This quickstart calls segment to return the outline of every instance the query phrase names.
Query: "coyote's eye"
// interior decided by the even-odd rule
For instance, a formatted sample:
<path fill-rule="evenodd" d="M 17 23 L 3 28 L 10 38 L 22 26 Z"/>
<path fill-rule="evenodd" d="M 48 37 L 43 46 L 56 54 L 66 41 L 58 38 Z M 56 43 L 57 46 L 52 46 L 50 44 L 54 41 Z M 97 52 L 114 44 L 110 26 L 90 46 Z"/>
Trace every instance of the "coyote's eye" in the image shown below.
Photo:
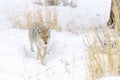
<path fill-rule="evenodd" d="M 46 36 L 47 39 L 49 36 Z"/>

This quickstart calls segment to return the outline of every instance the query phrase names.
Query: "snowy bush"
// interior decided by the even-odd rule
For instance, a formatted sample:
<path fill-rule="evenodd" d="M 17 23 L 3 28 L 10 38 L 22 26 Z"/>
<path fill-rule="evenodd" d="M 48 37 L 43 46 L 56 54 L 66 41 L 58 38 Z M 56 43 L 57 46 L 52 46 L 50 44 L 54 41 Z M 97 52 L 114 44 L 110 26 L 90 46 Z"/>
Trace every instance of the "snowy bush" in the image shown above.
<path fill-rule="evenodd" d="M 44 0 L 46 1 L 40 0 L 36 0 L 35 3 L 41 5 L 45 5 L 43 4 L 50 6 L 61 6 L 59 5 L 64 6 L 68 6 L 73 7 L 73 8 L 77 6 L 77 3 L 76 2 L 78 1 L 74 0 Z"/>
<path fill-rule="evenodd" d="M 60 26 L 58 22 L 58 14 L 55 8 L 52 10 L 48 8 L 46 8 L 46 9 L 42 11 L 42 8 L 38 7 L 37 8 L 35 7 L 33 11 L 31 11 L 27 9 L 25 10 L 23 14 L 17 14 L 16 12 L 12 12 L 12 13 L 9 18 L 10 21 L 12 25 L 16 28 L 24 29 L 28 29 L 30 25 L 37 22 L 37 23 L 44 24 L 46 27 L 51 26 L 51 29 L 59 31 L 61 30 Z M 42 13 L 45 13 L 45 16 L 43 16 L 44 14 Z"/>

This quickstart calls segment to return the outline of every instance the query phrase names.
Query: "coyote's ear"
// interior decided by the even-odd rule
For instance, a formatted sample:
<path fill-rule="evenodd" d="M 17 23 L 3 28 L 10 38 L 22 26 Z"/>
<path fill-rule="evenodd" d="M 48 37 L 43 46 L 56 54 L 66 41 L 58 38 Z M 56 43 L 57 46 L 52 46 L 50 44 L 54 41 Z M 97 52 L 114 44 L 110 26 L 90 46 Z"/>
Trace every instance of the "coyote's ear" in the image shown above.
<path fill-rule="evenodd" d="M 40 33 L 41 32 L 40 29 L 37 29 L 37 32 Z"/>

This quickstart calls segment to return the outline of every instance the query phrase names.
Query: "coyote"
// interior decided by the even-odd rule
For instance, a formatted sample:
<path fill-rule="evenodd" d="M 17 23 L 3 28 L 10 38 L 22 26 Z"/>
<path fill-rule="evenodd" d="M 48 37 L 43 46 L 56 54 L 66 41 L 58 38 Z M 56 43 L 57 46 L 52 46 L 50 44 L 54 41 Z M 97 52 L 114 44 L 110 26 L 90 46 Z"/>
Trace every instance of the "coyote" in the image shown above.
<path fill-rule="evenodd" d="M 38 23 L 35 23 L 31 25 L 29 29 L 29 34 L 28 32 L 29 36 L 29 39 L 30 43 L 31 51 L 34 51 L 33 46 L 33 42 L 37 48 L 37 59 L 40 59 L 42 65 L 43 64 L 44 64 L 45 57 L 47 52 L 47 47 L 48 41 L 50 37 L 50 28 L 49 27 L 45 27 L 45 26 Z"/>

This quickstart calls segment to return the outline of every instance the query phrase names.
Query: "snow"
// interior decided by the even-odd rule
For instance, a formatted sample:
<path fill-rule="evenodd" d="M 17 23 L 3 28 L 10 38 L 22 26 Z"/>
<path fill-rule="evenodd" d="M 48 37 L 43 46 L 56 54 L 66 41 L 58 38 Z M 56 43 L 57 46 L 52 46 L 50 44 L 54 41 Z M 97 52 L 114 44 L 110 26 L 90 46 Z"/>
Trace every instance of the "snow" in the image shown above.
<path fill-rule="evenodd" d="M 61 32 L 51 31 L 51 34 L 52 36 L 49 44 L 50 46 L 48 50 L 49 53 L 46 58 L 46 65 L 42 65 L 41 66 L 40 61 L 36 60 L 36 52 L 34 53 L 30 51 L 29 43 L 27 35 L 28 31 L 26 30 L 8 29 L 10 30 L 1 31 L 0 34 L 1 37 L 0 42 L 0 56 L 0 80 L 24 80 L 25 77 L 25 80 L 39 80 L 37 79 L 44 80 L 59 80 L 63 79 L 65 80 L 69 78 L 69 80 L 73 80 L 75 78 L 78 80 L 80 79 L 80 75 L 83 75 L 83 71 L 85 73 L 83 70 L 81 74 L 81 69 L 84 69 L 84 67 L 79 65 L 84 65 L 83 60 L 84 62 L 84 58 L 83 54 L 79 55 L 80 54 L 79 50 L 81 49 L 82 45 L 81 44 L 82 40 L 80 41 L 81 36 L 79 36 L 71 35 L 71 34 L 67 32 L 63 33 Z M 66 43 L 67 42 L 69 43 Z M 79 71 L 79 74 L 78 73 Z M 6 77 L 7 76 L 9 77 Z"/>
<path fill-rule="evenodd" d="M 86 49 L 84 43 L 86 33 L 83 33 L 79 35 L 75 35 L 71 33 L 64 31 L 63 32 L 51 31 L 51 36 L 50 41 L 48 47 L 48 53 L 46 57 L 45 64 L 46 65 L 41 65 L 39 60 L 36 59 L 36 50 L 35 52 L 31 52 L 28 38 L 28 30 L 26 30 L 14 29 L 10 23 L 7 19 L 10 12 L 15 10 L 19 12 L 17 13 L 22 13 L 24 10 L 26 6 L 25 5 L 26 1 L 24 0 L 10 0 L 12 1 L 6 0 L 0 0 L 0 11 L 1 9 L 0 16 L 0 80 L 85 80 L 86 76 L 86 68 L 85 63 Z M 78 8 L 62 7 L 63 6 L 58 7 L 59 15 L 59 22 L 63 29 L 65 28 L 66 24 L 67 23 L 71 20 L 75 20 L 76 24 L 78 24 L 81 28 L 85 28 L 92 24 L 92 23 L 96 25 L 106 25 L 107 20 L 109 15 L 111 0 L 78 0 L 77 7 Z M 120 78 L 118 77 L 110 77 L 106 78 L 102 78 L 101 80 L 119 80 Z M 30 1 L 26 2 L 32 5 Z M 30 9 L 32 8 L 30 5 Z"/>
<path fill-rule="evenodd" d="M 23 63 L 23 56 L 25 55 L 23 50 L 21 46 L 15 41 L 14 40 L 15 34 L 13 38 L 13 36 L 9 36 L 14 34 L 16 33 L 11 32 L 11 29 L 10 32 L 2 31 L 0 33 L 0 38 L 1 36 L 0 41 L 0 80 L 21 80 L 21 73 L 22 73 L 24 68 Z M 6 33 L 8 34 L 5 34 Z"/>

